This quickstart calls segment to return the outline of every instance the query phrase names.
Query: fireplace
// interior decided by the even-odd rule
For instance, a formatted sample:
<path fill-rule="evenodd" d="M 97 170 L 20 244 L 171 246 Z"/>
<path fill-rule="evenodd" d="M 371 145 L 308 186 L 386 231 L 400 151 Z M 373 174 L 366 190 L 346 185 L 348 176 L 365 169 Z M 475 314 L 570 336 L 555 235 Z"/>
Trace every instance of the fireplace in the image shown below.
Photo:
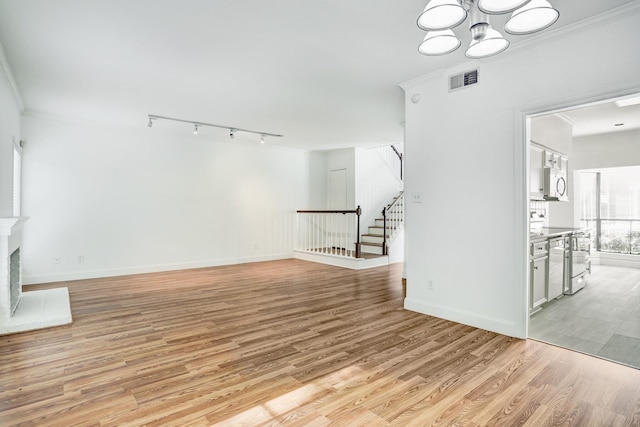
<path fill-rule="evenodd" d="M 10 295 L 10 303 L 9 307 L 10 311 L 10 316 L 13 316 L 17 307 L 22 291 L 21 273 L 20 256 L 20 248 L 18 248 L 10 255 L 9 266 L 9 277 L 10 287 L 9 291 Z"/>
<path fill-rule="evenodd" d="M 11 217 L 9 218 L 0 218 L 0 334 L 14 333 L 66 324 L 71 322 L 71 315 L 68 288 L 60 288 L 23 292 L 23 282 L 22 267 L 23 255 L 21 250 L 23 225 L 27 218 L 21 217 Z"/>

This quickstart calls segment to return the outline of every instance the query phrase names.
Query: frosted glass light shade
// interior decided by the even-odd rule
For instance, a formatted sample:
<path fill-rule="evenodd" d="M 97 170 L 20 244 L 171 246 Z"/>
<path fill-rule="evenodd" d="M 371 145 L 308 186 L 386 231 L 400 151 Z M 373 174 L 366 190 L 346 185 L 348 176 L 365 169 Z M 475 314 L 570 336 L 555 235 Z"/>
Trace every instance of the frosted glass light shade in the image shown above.
<path fill-rule="evenodd" d="M 417 23 L 418 27 L 424 30 L 441 30 L 453 28 L 463 22 L 466 18 L 467 12 L 457 0 L 430 0 L 423 12 L 418 18 Z"/>
<path fill-rule="evenodd" d="M 557 21 L 559 17 L 559 12 L 551 6 L 549 2 L 545 0 L 531 0 L 527 5 L 513 12 L 512 17 L 505 23 L 505 31 L 510 34 L 518 35 L 529 34 L 546 29 Z"/>
<path fill-rule="evenodd" d="M 444 55 L 455 51 L 461 44 L 460 38 L 456 37 L 452 30 L 448 29 L 447 30 L 435 31 L 431 31 L 427 33 L 422 43 L 419 45 L 418 49 L 420 53 L 428 56 Z"/>
<path fill-rule="evenodd" d="M 497 31 L 490 27 L 487 30 L 485 37 L 479 40 L 473 40 L 470 45 L 465 54 L 468 57 L 474 59 L 484 58 L 495 55 L 502 52 L 507 49 L 509 45 L 509 41 L 502 37 L 502 35 Z"/>
<path fill-rule="evenodd" d="M 527 4 L 531 0 L 478 0 L 478 8 L 483 12 L 487 14 L 503 14 L 511 12 Z"/>

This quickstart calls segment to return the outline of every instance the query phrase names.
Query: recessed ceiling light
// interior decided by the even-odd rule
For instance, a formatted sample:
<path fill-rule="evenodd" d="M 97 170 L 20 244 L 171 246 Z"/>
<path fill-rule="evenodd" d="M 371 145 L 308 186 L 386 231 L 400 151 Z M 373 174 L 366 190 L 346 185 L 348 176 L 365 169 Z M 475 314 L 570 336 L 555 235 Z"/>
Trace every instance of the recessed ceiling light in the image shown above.
<path fill-rule="evenodd" d="M 632 97 L 616 100 L 615 103 L 618 107 L 623 107 L 640 104 L 640 96 L 634 96 L 636 97 Z"/>

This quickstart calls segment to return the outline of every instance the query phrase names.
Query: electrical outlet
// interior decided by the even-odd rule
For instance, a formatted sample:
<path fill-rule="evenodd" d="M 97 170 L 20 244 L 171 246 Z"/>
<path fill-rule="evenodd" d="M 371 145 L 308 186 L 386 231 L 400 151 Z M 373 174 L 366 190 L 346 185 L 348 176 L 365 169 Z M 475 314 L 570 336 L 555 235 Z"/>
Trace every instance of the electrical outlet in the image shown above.
<path fill-rule="evenodd" d="M 422 193 L 420 192 L 413 192 L 411 196 L 411 202 L 414 203 L 422 203 Z"/>
<path fill-rule="evenodd" d="M 53 263 L 56 264 L 60 264 L 61 260 L 59 256 L 53 258 Z"/>
<path fill-rule="evenodd" d="M 432 279 L 429 279 L 427 283 L 427 288 L 428 290 L 433 291 L 434 289 L 434 284 Z"/>
<path fill-rule="evenodd" d="M 79 263 L 84 263 L 84 255 L 79 255 L 77 261 Z"/>

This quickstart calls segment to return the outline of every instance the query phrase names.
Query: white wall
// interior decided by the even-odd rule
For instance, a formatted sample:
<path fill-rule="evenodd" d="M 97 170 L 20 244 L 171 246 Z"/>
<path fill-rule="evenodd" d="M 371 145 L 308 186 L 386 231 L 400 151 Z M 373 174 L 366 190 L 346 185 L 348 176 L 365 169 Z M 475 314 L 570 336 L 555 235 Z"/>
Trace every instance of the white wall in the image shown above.
<path fill-rule="evenodd" d="M 20 138 L 20 111 L 4 68 L 0 63 L 0 217 L 10 217 L 13 213 L 12 206 L 13 194 L 12 190 L 13 182 L 13 153 L 14 141 L 19 144 Z M 0 45 L 0 55 L 4 56 Z"/>
<path fill-rule="evenodd" d="M 310 159 L 309 194 L 309 206 L 301 207 L 299 209 L 318 210 L 326 209 L 327 203 L 327 159 L 326 152 L 320 151 L 313 151 L 309 153 Z"/>
<path fill-rule="evenodd" d="M 531 141 L 568 156 L 572 156 L 572 125 L 567 121 L 562 119 L 555 114 L 551 114 L 532 118 L 531 121 Z"/>
<path fill-rule="evenodd" d="M 523 117 L 527 115 L 639 91 L 640 52 L 636 44 L 640 36 L 640 8 L 635 5 L 601 23 L 581 27 L 570 33 L 562 32 L 544 36 L 538 43 L 512 47 L 507 53 L 484 62 L 472 62 L 404 84 L 406 95 L 406 193 L 423 192 L 424 203 L 408 203 L 406 208 L 407 284 L 406 308 L 518 337 L 527 336 L 527 276 L 528 272 L 526 216 L 528 211 L 526 167 L 528 161 Z M 448 93 L 447 76 L 480 66 L 479 84 L 459 91 Z M 422 101 L 415 105 L 409 100 L 414 93 L 422 93 Z M 428 290 L 429 279 L 433 284 L 433 290 Z"/>
<path fill-rule="evenodd" d="M 29 115 L 23 116 L 23 135 L 27 142 L 24 152 L 24 176 L 23 213 L 31 217 L 24 233 L 24 281 L 33 283 L 206 266 L 291 257 L 294 239 L 295 210 L 308 206 L 310 158 L 304 151 L 226 141 L 214 141 L 189 132 L 171 133 L 159 127 L 121 128 Z M 54 264 L 54 257 L 60 257 L 60 264 Z M 84 256 L 84 263 L 78 262 L 78 256 Z"/>
<path fill-rule="evenodd" d="M 573 153 L 571 161 L 574 170 L 629 166 L 640 165 L 640 130 L 631 130 L 633 131 L 618 132 L 605 134 L 577 137 L 573 139 Z"/>

